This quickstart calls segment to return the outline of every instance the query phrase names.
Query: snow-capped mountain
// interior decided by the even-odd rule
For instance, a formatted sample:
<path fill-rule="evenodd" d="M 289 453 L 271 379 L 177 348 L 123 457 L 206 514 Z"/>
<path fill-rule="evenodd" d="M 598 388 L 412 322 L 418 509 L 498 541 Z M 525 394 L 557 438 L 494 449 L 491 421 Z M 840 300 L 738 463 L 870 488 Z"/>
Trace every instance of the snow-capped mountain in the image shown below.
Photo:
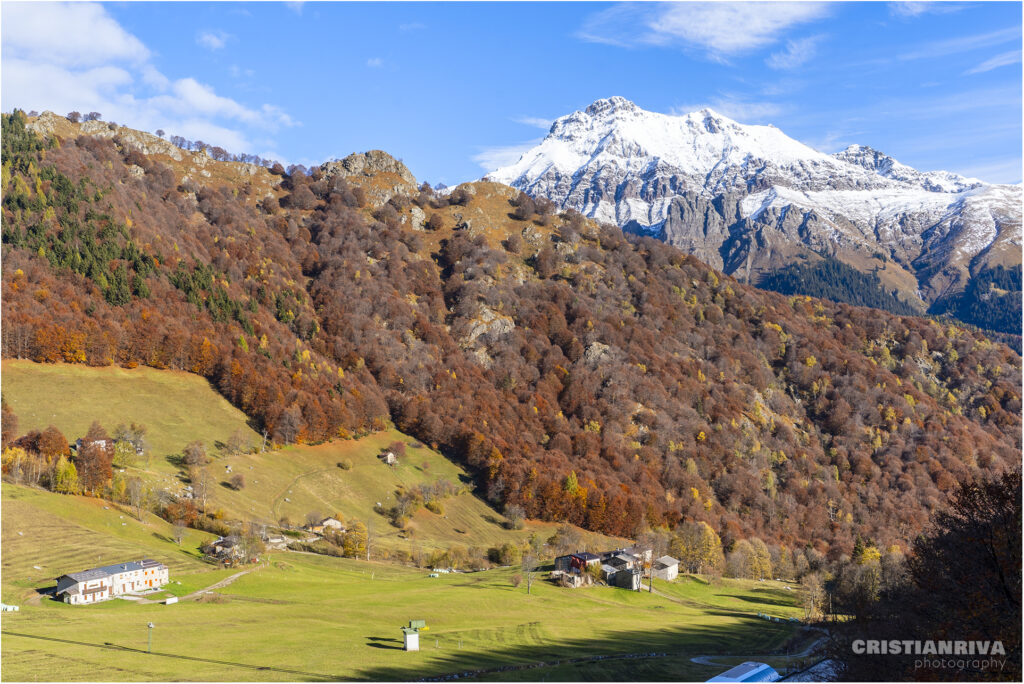
<path fill-rule="evenodd" d="M 648 112 L 622 97 L 611 97 L 556 120 L 544 140 L 511 165 L 486 176 L 602 221 L 614 222 L 627 230 L 655 235 L 742 279 L 753 282 L 801 257 L 833 256 L 861 270 L 876 272 L 888 288 L 898 290 L 904 300 L 924 306 L 963 291 L 972 274 L 992 264 L 1016 265 L 1021 263 L 1021 186 L 995 185 L 943 171 L 920 172 L 868 147 L 855 145 L 831 156 L 790 138 L 774 126 L 744 125 L 708 109 L 679 116 Z"/>

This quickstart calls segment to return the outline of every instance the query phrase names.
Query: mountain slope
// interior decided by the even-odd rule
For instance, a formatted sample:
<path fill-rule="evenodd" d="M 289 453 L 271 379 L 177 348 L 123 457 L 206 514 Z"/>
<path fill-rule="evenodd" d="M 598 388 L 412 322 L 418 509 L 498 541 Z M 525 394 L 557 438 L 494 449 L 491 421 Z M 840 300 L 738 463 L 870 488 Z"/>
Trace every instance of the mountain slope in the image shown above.
<path fill-rule="evenodd" d="M 528 517 L 568 521 L 624 537 L 646 526 L 705 519 L 729 542 L 755 534 L 790 545 L 814 544 L 821 552 L 848 553 L 857 534 L 882 544 L 907 542 L 957 481 L 1017 463 L 1020 456 L 1020 356 L 978 334 L 938 322 L 762 291 L 740 283 L 670 246 L 566 213 L 555 217 L 518 201 L 516 190 L 494 183 L 468 184 L 443 197 L 416 188 L 398 162 L 375 153 L 269 183 L 269 194 L 253 195 L 244 181 L 219 180 L 219 162 L 209 162 L 211 185 L 201 185 L 187 167 L 140 153 L 126 135 L 103 141 L 79 133 L 47 148 L 16 117 L 5 117 L 4 141 L 3 354 L 37 359 L 164 366 L 201 373 L 279 442 L 323 440 L 381 428 L 385 420 L 467 465 L 493 502 L 521 506 Z M 70 247 L 84 247 L 88 260 L 77 262 Z M 89 231 L 107 236 L 102 249 Z"/>
<path fill-rule="evenodd" d="M 546 138 L 514 164 L 488 174 L 488 178 L 555 201 L 562 209 L 572 208 L 598 220 L 612 222 L 630 231 L 655 235 L 746 282 L 756 283 L 796 259 L 836 258 L 864 272 L 877 272 L 886 290 L 896 290 L 902 300 L 916 307 L 944 310 L 967 289 L 971 278 L 997 266 L 1019 268 L 1021 243 L 1021 186 L 992 185 L 946 172 L 920 172 L 870 148 L 854 145 L 834 155 L 826 155 L 786 136 L 775 127 L 742 125 L 706 108 L 680 117 L 648 112 L 621 97 L 612 97 L 556 120 Z M 993 328 L 1020 334 L 1020 321 L 998 320 Z"/>

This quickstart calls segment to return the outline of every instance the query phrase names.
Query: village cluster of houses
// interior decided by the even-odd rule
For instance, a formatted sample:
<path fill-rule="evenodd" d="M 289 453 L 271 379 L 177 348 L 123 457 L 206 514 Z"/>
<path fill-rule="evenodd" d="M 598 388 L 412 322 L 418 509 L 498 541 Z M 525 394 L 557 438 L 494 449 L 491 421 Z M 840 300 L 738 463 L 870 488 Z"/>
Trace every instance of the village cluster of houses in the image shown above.
<path fill-rule="evenodd" d="M 595 567 L 601 580 L 609 585 L 636 591 L 640 590 L 642 577 L 647 569 L 652 577 L 669 581 L 675 579 L 678 575 L 679 561 L 669 556 L 653 559 L 653 551 L 649 548 L 634 547 L 612 550 L 597 554 L 581 552 L 556 557 L 551 578 L 563 586 L 572 587 L 583 586 L 590 583 Z"/>
<path fill-rule="evenodd" d="M 144 593 L 158 589 L 169 582 L 169 571 L 166 565 L 151 559 L 142 559 L 65 574 L 57 579 L 56 597 L 67 603 L 76 605 L 94 603 L 131 594 Z"/>

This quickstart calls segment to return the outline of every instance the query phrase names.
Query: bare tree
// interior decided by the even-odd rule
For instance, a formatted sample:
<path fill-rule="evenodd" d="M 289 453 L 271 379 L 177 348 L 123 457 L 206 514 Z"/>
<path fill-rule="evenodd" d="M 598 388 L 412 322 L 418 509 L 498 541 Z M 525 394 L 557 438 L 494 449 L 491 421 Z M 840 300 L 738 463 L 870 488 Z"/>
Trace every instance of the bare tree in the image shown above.
<path fill-rule="evenodd" d="M 275 440 L 286 444 L 292 442 L 298 434 L 302 426 L 302 413 L 298 406 L 292 406 L 282 412 L 275 427 L 274 436 Z"/>
<path fill-rule="evenodd" d="M 532 593 L 532 586 L 537 568 L 539 564 L 538 557 L 532 548 L 523 553 L 521 564 L 522 570 L 526 578 L 527 590 L 528 595 Z"/>
<path fill-rule="evenodd" d="M 127 488 L 127 492 L 129 503 L 135 510 L 135 517 L 140 520 L 142 519 L 141 512 L 142 506 L 145 496 L 144 486 L 140 477 L 133 477 L 128 480 Z"/>
<path fill-rule="evenodd" d="M 176 521 L 173 526 L 173 537 L 176 542 L 178 546 L 180 546 L 184 538 L 186 527 L 182 521 Z"/>
<path fill-rule="evenodd" d="M 229 453 L 233 455 L 249 449 L 249 443 L 244 433 L 241 429 L 236 429 L 229 438 L 226 445 Z"/>
<path fill-rule="evenodd" d="M 198 466 L 205 465 L 207 461 L 205 446 L 201 441 L 197 440 L 188 444 L 183 451 L 183 459 L 185 463 L 190 466 Z"/>
<path fill-rule="evenodd" d="M 504 513 L 508 520 L 507 524 L 510 529 L 522 529 L 524 525 L 525 511 L 523 507 L 516 504 L 509 504 L 505 506 Z"/>
<path fill-rule="evenodd" d="M 194 498 L 199 504 L 201 509 L 205 512 L 207 507 L 208 498 L 210 493 L 210 478 L 208 470 L 203 467 L 192 467 L 189 472 L 189 477 L 192 488 Z"/>

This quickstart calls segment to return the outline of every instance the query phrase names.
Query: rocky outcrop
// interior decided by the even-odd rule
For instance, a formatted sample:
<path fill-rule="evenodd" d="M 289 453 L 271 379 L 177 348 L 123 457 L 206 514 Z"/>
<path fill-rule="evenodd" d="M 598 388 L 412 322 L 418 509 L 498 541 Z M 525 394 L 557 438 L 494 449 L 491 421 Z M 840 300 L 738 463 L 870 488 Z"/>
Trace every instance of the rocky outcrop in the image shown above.
<path fill-rule="evenodd" d="M 352 154 L 339 161 L 327 162 L 320 167 L 326 178 L 354 178 L 364 190 L 370 203 L 376 206 L 384 204 L 393 196 L 402 194 L 411 195 L 417 191 L 416 179 L 404 164 L 385 152 L 378 150 L 372 150 L 367 152 Z"/>
<path fill-rule="evenodd" d="M 327 176 L 339 175 L 344 176 L 371 176 L 381 173 L 391 173 L 397 175 L 406 183 L 415 186 L 417 181 L 405 165 L 387 153 L 380 150 L 373 150 L 363 153 L 354 153 L 339 161 L 324 163 L 321 168 Z"/>

